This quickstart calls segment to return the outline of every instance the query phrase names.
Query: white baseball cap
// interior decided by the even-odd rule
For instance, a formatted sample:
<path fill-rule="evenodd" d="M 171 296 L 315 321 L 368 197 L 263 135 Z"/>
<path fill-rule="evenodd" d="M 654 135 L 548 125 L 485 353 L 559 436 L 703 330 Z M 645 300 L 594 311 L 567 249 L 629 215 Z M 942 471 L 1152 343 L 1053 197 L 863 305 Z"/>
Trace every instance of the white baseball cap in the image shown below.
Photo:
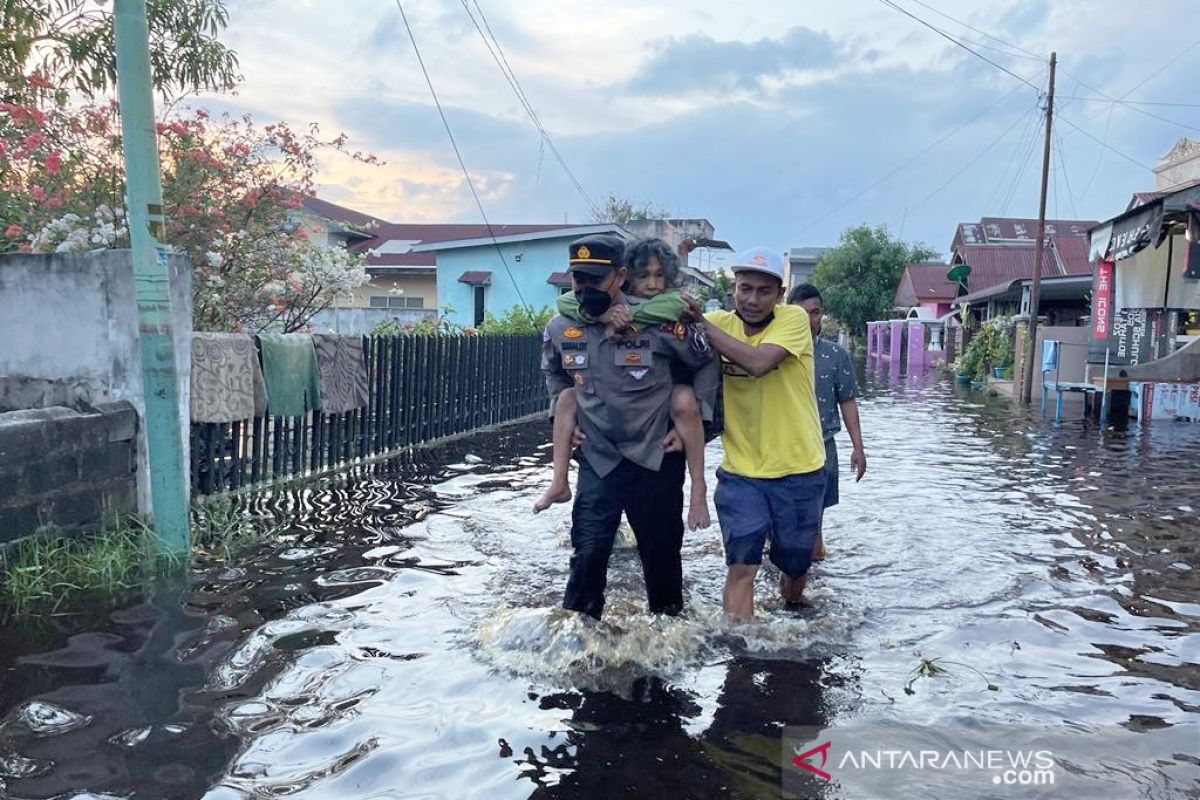
<path fill-rule="evenodd" d="M 751 271 L 773 276 L 780 280 L 782 285 L 784 279 L 784 266 L 781 254 L 773 250 L 763 247 L 755 247 L 744 251 L 739 254 L 736 263 L 731 269 L 735 273 L 746 271 Z"/>

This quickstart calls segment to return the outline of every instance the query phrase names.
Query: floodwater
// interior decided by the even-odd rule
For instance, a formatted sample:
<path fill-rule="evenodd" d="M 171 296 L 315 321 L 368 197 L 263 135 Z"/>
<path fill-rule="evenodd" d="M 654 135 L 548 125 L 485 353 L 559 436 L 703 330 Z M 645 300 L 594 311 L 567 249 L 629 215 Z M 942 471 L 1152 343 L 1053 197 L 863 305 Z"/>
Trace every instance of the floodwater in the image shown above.
<path fill-rule="evenodd" d="M 768 578 L 760 579 L 758 622 L 729 625 L 718 611 L 724 564 L 716 528 L 687 534 L 683 556 L 690 610 L 678 620 L 645 615 L 636 552 L 626 549 L 614 556 L 605 622 L 590 626 L 556 609 L 566 577 L 569 512 L 562 505 L 536 517 L 527 510 L 548 479 L 545 425 L 524 425 L 460 440 L 411 460 L 263 500 L 256 511 L 297 514 L 284 534 L 251 553 L 238 566 L 203 569 L 115 610 L 98 607 L 0 631 L 0 797 L 19 798 L 568 798 L 740 798 L 780 796 L 786 726 L 946 726 L 981 723 L 1066 726 L 1080 734 L 1115 730 L 1127 739 L 1186 729 L 1200 721 L 1199 425 L 1158 423 L 1146 430 L 1102 431 L 1086 420 L 1043 421 L 1010 403 L 930 378 L 907 381 L 868 371 L 862 401 L 871 471 L 860 485 L 843 480 L 842 502 L 827 518 L 828 557 L 812 574 L 810 612 L 780 609 Z M 1103 797 L 1195 797 L 1200 740 L 1126 764 L 1127 741 L 1115 739 L 1072 770 L 1098 773 Z M 842 797 L 837 784 L 800 782 L 808 797 Z M 715 442 L 707 451 L 710 473 L 721 455 Z M 942 667 L 935 675 L 920 672 L 922 658 Z M 986 796 L 966 789 L 938 796 Z"/>

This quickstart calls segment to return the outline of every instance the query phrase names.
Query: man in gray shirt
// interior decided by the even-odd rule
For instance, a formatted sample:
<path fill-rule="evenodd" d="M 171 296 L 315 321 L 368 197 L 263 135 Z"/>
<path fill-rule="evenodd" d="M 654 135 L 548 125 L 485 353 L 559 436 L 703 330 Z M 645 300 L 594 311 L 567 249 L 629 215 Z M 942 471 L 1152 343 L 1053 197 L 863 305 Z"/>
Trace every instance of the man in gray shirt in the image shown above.
<path fill-rule="evenodd" d="M 839 503 L 838 460 L 835 436 L 841 429 L 843 419 L 853 447 L 850 461 L 857 483 L 865 473 L 867 466 L 856 399 L 857 393 L 852 360 L 846 350 L 834 342 L 820 338 L 823 307 L 820 293 L 814 285 L 805 283 L 795 287 L 788 296 L 789 304 L 801 306 L 808 313 L 814 346 L 815 387 L 826 452 L 825 468 L 827 473 L 824 507 L 828 508 Z M 814 561 L 824 557 L 823 535 L 819 532 L 813 555 Z"/>
<path fill-rule="evenodd" d="M 650 611 L 676 615 L 682 608 L 682 567 L 684 458 L 668 440 L 673 363 L 694 372 L 712 363 L 712 353 L 701 329 L 678 322 L 609 338 L 604 321 L 585 325 L 559 315 L 551 320 L 544 331 L 542 366 L 552 404 L 563 391 L 573 391 L 578 405 L 577 425 L 582 435 L 577 486 L 572 513 L 572 557 L 563 606 L 599 619 L 603 609 L 609 559 L 623 510 L 634 531 L 643 568 Z M 582 308 L 595 320 L 629 303 L 621 288 L 626 278 L 623 241 L 612 235 L 594 235 L 570 244 L 569 271 Z M 711 408 L 712 401 L 698 384 L 695 388 L 702 407 Z M 714 395 L 720 373 L 714 367 L 711 384 Z"/>

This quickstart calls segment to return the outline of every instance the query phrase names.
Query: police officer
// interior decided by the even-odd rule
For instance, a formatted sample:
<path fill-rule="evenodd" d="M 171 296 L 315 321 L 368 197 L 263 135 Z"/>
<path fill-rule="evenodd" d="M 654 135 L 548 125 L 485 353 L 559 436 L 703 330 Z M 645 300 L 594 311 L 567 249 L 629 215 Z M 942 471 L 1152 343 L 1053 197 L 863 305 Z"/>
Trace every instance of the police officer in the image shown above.
<path fill-rule="evenodd" d="M 695 372 L 711 362 L 713 356 L 702 331 L 679 322 L 608 338 L 604 322 L 581 324 L 559 315 L 553 318 L 545 328 L 542 363 L 552 404 L 565 389 L 576 391 L 578 427 L 583 435 L 577 487 L 572 514 L 572 557 L 563 606 L 599 619 L 603 611 L 608 562 L 623 511 L 637 538 L 651 612 L 677 614 L 682 608 L 683 483 L 685 464 L 682 452 L 666 452 L 673 362 Z M 609 309 L 630 303 L 621 290 L 627 276 L 620 237 L 596 234 L 570 244 L 569 272 L 582 309 L 593 319 L 606 317 Z"/>

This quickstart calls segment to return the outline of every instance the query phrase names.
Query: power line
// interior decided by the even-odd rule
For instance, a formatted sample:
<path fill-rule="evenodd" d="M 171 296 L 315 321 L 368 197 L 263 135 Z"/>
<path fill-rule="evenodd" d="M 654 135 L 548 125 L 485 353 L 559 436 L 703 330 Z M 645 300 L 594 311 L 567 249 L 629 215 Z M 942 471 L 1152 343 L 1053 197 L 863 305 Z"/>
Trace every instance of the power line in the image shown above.
<path fill-rule="evenodd" d="M 873 189 L 889 180 L 923 157 L 932 150 L 958 133 L 962 130 L 982 117 L 1020 90 L 1018 85 L 976 114 L 942 136 L 890 171 L 853 194 L 845 200 L 829 209 L 824 213 L 814 218 L 806 225 L 797 230 L 796 234 L 803 233 L 852 203 Z"/>
<path fill-rule="evenodd" d="M 1176 63 L 1200 44 L 1199 38 L 1164 64 L 1156 69 L 1120 96 L 1116 98 L 1100 89 L 1087 83 L 1072 73 L 1064 69 L 1063 72 L 1076 80 L 1078 84 L 1097 93 L 1108 101 L 1125 106 L 1131 110 L 1148 117 L 1176 126 L 1194 130 L 1200 130 L 1199 128 L 1154 114 L 1138 107 L 1136 103 L 1126 101 L 1127 97 L 1146 84 L 1155 77 Z M 1094 115 L 1092 119 L 1099 115 Z"/>
<path fill-rule="evenodd" d="M 1086 83 L 1065 68 L 1061 70 L 1074 79 L 1082 86 L 1100 94 L 1099 98 L 1071 95 L 1061 96 L 1061 99 L 1117 102 L 1123 105 L 1132 106 L 1142 105 L 1172 107 L 1200 108 L 1200 103 L 1188 103 L 1153 101 L 1135 101 L 1124 99 L 1169 67 L 1176 63 L 1185 55 L 1200 44 L 1200 39 L 1190 45 L 1183 51 L 1141 81 L 1125 93 L 1119 100 Z M 910 1 L 1000 44 L 1019 52 L 1006 54 L 1011 57 L 1024 58 L 1042 61 L 1040 56 L 1018 45 L 995 36 L 982 29 L 954 17 L 921 0 Z M 1158 117 L 1160 120 L 1185 127 L 1191 126 Z"/>
<path fill-rule="evenodd" d="M 485 46 L 542 138 L 544 144 L 548 145 L 553 155 L 595 216 L 601 216 L 601 211 L 568 165 L 534 109 L 509 62 L 500 44 L 496 38 L 484 13 L 477 0 L 473 1 L 479 16 L 478 21 L 472 12 L 468 0 L 462 0 L 463 6 Z M 483 23 L 483 28 L 480 27 L 480 19 Z M 484 27 L 487 32 L 485 36 Z"/>
<path fill-rule="evenodd" d="M 1100 140 L 1084 129 L 1077 125 L 1060 113 L 1058 118 L 1064 122 L 1069 126 L 1086 137 L 1099 144 L 1105 149 L 1117 155 L 1144 170 L 1152 171 L 1152 167 L 1142 163 L 1130 156 Z"/>
<path fill-rule="evenodd" d="M 1039 88 L 1021 76 L 981 54 L 954 37 L 893 2 L 893 0 L 879 0 L 885 5 L 901 13 L 942 36 L 957 46 L 965 50 L 1003 72 L 1015 78 L 1036 91 L 1041 92 Z"/>
<path fill-rule="evenodd" d="M 1000 205 L 1000 216 L 1005 215 L 1020 186 L 1022 178 L 1033 162 L 1037 148 L 1039 127 L 1035 122 L 1025 149 L 1025 155 L 1020 161 L 1018 170 L 1014 172 L 1013 180 L 1009 186 Z"/>
<path fill-rule="evenodd" d="M 981 150 L 947 180 L 911 208 L 914 210 L 921 207 L 952 183 L 1004 139 L 1022 122 L 1026 121 L 1030 112 L 1018 118 L 996 138 Z M 1033 111 L 1037 111 L 1039 106 L 1035 105 Z"/>
<path fill-rule="evenodd" d="M 1004 195 L 1005 187 L 1009 183 L 1008 176 L 1009 170 L 1012 169 L 1014 176 L 1021 167 L 1021 154 L 1027 150 L 1029 140 L 1036 136 L 1038 118 L 1037 115 L 1030 115 L 1028 125 L 1018 138 L 1017 144 L 1008 162 L 1002 171 L 995 187 L 989 195 L 983 207 L 988 208 L 993 208 L 993 200 L 998 206 L 1000 198 Z"/>
<path fill-rule="evenodd" d="M 525 300 L 518 283 L 515 279 L 489 220 L 477 190 L 463 158 L 420 52 L 412 29 L 400 0 L 395 0 L 420 67 L 461 169 L 463 173 L 492 242 L 508 276 L 513 285 L 521 304 L 530 318 L 531 322 L 536 322 L 531 308 Z"/>
<path fill-rule="evenodd" d="M 1012 57 L 1021 57 L 1042 62 L 1045 58 L 1024 48 L 995 36 L 975 26 L 951 16 L 927 3 L 917 0 L 911 1 L 951 21 L 982 35 L 987 38 L 1020 52 L 1018 54 L 1006 53 Z"/>
<path fill-rule="evenodd" d="M 1053 131 L 1055 139 L 1055 146 L 1058 152 L 1061 167 L 1074 219 L 1079 219 L 1074 193 L 1069 178 L 1069 172 L 1065 158 L 1065 152 L 1062 142 L 1061 135 L 1056 127 Z"/>
<path fill-rule="evenodd" d="M 1062 99 L 1078 100 L 1101 103 L 1134 106 L 1151 106 L 1193 108 L 1200 108 L 1200 103 L 1188 103 L 1164 101 L 1115 100 L 1110 97 L 1096 96 L 1062 95 Z M 1078 79 L 1072 74 L 1072 78 Z M 1081 82 L 1080 85 L 1087 86 Z"/>
<path fill-rule="evenodd" d="M 1107 144 L 1110 133 L 1113 116 L 1115 112 L 1116 104 L 1110 106 L 1103 136 L 1102 146 L 1098 156 L 1096 164 L 1086 186 L 1083 191 L 1084 197 L 1089 193 L 1097 176 L 1107 151 Z"/>

